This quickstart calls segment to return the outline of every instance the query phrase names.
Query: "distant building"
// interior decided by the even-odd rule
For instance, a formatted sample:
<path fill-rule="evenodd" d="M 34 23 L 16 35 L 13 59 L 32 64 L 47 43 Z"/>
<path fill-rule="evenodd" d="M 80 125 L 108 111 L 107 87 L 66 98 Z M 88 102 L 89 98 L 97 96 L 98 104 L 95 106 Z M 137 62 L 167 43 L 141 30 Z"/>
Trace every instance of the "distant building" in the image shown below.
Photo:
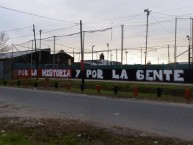
<path fill-rule="evenodd" d="M 104 54 L 102 52 L 100 55 L 100 59 L 98 60 L 84 60 L 84 63 L 90 65 L 121 65 L 121 62 L 113 61 L 105 60 Z"/>

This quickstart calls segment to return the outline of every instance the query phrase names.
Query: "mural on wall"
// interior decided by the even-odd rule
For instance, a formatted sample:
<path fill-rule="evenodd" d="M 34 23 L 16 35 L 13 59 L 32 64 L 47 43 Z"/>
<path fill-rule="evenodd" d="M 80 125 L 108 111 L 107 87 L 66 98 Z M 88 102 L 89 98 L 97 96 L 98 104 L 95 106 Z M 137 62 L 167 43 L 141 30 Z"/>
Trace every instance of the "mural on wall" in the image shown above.
<path fill-rule="evenodd" d="M 38 73 L 38 77 L 43 78 L 71 78 L 72 76 L 72 74 L 71 69 L 38 69 L 38 72 L 37 71 L 36 69 L 20 69 L 22 70 L 18 69 L 20 70 L 14 70 L 14 78 L 28 78 L 35 77 L 37 76 L 37 72 Z"/>
<path fill-rule="evenodd" d="M 193 82 L 191 78 L 190 80 L 190 76 L 192 73 L 188 70 L 149 70 L 139 69 L 141 70 L 133 69 L 88 69 L 84 71 L 84 78 L 87 79 L 92 79 L 109 80 L 113 80 L 134 81 L 149 81 L 168 82 Z M 41 78 L 73 78 L 77 79 L 82 77 L 82 73 L 81 69 L 38 69 L 38 76 Z M 14 78 L 27 78 L 36 77 L 37 75 L 37 70 L 26 69 L 20 70 L 21 69 L 17 70 L 14 70 Z"/>

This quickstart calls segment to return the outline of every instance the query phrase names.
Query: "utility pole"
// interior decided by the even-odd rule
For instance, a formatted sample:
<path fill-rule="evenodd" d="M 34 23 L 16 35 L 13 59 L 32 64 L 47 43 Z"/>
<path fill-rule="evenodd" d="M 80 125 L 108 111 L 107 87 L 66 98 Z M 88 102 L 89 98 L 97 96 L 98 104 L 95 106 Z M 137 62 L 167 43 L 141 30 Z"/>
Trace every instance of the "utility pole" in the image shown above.
<path fill-rule="evenodd" d="M 126 66 L 127 64 L 127 57 L 128 51 L 126 51 Z"/>
<path fill-rule="evenodd" d="M 144 12 L 145 12 L 147 17 L 146 30 L 146 42 L 145 55 L 145 67 L 146 69 L 147 61 L 147 50 L 148 36 L 148 27 L 149 23 L 148 25 L 149 19 L 149 15 L 151 11 L 148 10 L 150 9 L 145 9 Z"/>
<path fill-rule="evenodd" d="M 190 70 L 190 36 L 188 35 L 186 36 L 188 40 L 188 67 Z"/>
<path fill-rule="evenodd" d="M 96 60 L 98 60 L 98 52 L 96 50 Z"/>
<path fill-rule="evenodd" d="M 123 41 L 124 37 L 124 25 L 121 25 L 121 64 L 123 64 L 123 48 L 124 46 L 123 47 L 124 39 Z"/>
<path fill-rule="evenodd" d="M 111 26 L 111 42 L 112 40 L 112 32 L 113 34 L 112 30 L 113 28 Z"/>
<path fill-rule="evenodd" d="M 112 66 L 112 55 L 113 57 L 112 52 L 111 50 L 110 58 L 111 62 L 110 63 Z"/>
<path fill-rule="evenodd" d="M 192 70 L 193 68 L 193 17 L 192 19 Z"/>
<path fill-rule="evenodd" d="M 83 30 L 82 35 L 82 43 L 83 51 L 84 53 L 85 40 L 85 32 Z"/>
<path fill-rule="evenodd" d="M 55 37 L 57 36 L 54 36 L 54 48 L 53 61 L 53 68 L 54 70 L 55 62 Z"/>
<path fill-rule="evenodd" d="M 190 34 L 188 35 L 187 36 L 189 42 L 188 43 L 188 57 L 189 69 L 191 69 L 191 63 L 190 65 L 191 61 L 191 57 L 192 59 L 191 54 L 191 42 L 192 38 L 191 40 L 192 32 L 192 26 L 193 28 L 192 23 L 192 19 L 190 16 Z"/>
<path fill-rule="evenodd" d="M 190 49 L 191 49 L 189 44 L 188 49 L 188 57 L 189 69 L 191 68 L 190 65 L 190 60 L 191 58 L 190 53 Z"/>
<path fill-rule="evenodd" d="M 168 45 L 168 65 L 170 62 L 170 51 L 169 48 L 170 50 L 170 45 Z"/>
<path fill-rule="evenodd" d="M 80 62 L 80 53 L 82 52 L 79 52 L 78 55 L 78 62 Z"/>
<path fill-rule="evenodd" d="M 84 78 L 84 52 L 83 43 L 83 39 L 82 35 L 83 37 L 82 26 L 82 22 L 80 19 L 80 39 L 81 53 L 81 68 L 82 80 L 81 87 L 81 91 L 84 91 L 84 83 L 85 85 Z"/>
<path fill-rule="evenodd" d="M 13 49 L 14 45 L 12 44 L 11 46 L 12 50 L 12 70 L 14 68 L 14 64 L 13 55 Z M 12 72 L 12 77 L 14 77 L 14 74 Z"/>
<path fill-rule="evenodd" d="M 35 46 L 36 60 L 36 68 L 37 74 L 36 78 L 38 81 L 38 56 L 36 42 L 35 31 L 35 27 L 33 23 L 33 28 L 34 38 Z"/>
<path fill-rule="evenodd" d="M 11 49 L 12 47 L 12 62 L 13 60 L 13 48 L 14 46 L 13 43 Z"/>
<path fill-rule="evenodd" d="M 92 66 L 93 64 L 93 49 L 95 46 L 94 44 L 92 47 Z"/>
<path fill-rule="evenodd" d="M 116 50 L 116 63 L 117 61 L 117 48 Z"/>
<path fill-rule="evenodd" d="M 141 66 L 142 64 L 142 46 L 141 48 Z"/>
<path fill-rule="evenodd" d="M 40 34 L 40 44 L 39 57 L 39 62 L 41 62 L 41 36 L 42 30 L 39 30 Z"/>
<path fill-rule="evenodd" d="M 32 76 L 32 72 L 33 60 L 33 39 L 32 41 L 32 45 L 31 58 L 31 78 Z"/>
<path fill-rule="evenodd" d="M 175 18 L 175 40 L 174 53 L 174 69 L 176 69 L 177 55 L 176 57 L 177 53 L 177 18 Z"/>

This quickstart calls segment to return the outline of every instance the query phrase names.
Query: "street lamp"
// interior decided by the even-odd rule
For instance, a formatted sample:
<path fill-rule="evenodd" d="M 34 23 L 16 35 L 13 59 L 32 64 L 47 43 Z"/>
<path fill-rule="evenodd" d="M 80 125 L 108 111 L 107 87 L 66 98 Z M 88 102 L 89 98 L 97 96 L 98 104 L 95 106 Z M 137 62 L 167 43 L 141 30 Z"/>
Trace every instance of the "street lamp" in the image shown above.
<path fill-rule="evenodd" d="M 127 57 L 128 51 L 126 51 L 126 65 L 127 63 Z"/>
<path fill-rule="evenodd" d="M 145 55 L 145 69 L 146 67 L 147 63 L 146 65 L 147 61 L 146 63 L 147 59 L 147 47 L 148 33 L 148 25 L 149 15 L 151 11 L 148 10 L 150 9 L 145 9 L 144 12 L 146 13 L 147 17 L 146 30 L 146 42 Z"/>
<path fill-rule="evenodd" d="M 188 35 L 186 36 L 188 40 L 188 64 L 190 70 L 190 36 Z"/>
<path fill-rule="evenodd" d="M 41 62 L 41 38 L 42 30 L 39 30 L 40 34 L 40 44 L 39 57 L 39 62 Z"/>
<path fill-rule="evenodd" d="M 107 65 L 109 65 L 108 61 L 109 59 L 109 43 L 107 43 L 108 50 L 107 55 Z"/>
<path fill-rule="evenodd" d="M 113 57 L 112 51 L 111 50 L 111 54 L 110 57 L 111 55 L 110 60 L 111 60 L 110 65 L 113 65 L 112 61 L 112 57 Z"/>
<path fill-rule="evenodd" d="M 95 46 L 94 44 L 92 47 L 92 66 L 93 64 L 93 49 Z"/>

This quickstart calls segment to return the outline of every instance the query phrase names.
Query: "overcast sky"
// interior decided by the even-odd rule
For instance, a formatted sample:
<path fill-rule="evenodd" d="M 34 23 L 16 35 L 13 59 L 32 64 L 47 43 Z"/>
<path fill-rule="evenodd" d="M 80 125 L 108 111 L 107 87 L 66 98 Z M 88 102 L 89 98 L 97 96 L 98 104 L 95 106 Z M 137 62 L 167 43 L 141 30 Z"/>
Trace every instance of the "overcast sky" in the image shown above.
<path fill-rule="evenodd" d="M 83 22 L 83 30 L 101 30 L 112 27 L 112 29 L 104 32 L 90 33 L 85 33 L 85 57 L 90 60 L 91 56 L 91 49 L 94 44 L 94 59 L 98 58 L 98 57 L 101 52 L 96 51 L 104 51 L 105 57 L 116 61 L 116 48 L 118 51 L 118 61 L 120 61 L 121 33 L 121 25 L 124 25 L 124 63 L 126 63 L 126 50 L 127 52 L 127 63 L 132 64 L 137 64 L 141 63 L 141 48 L 143 49 L 142 54 L 142 63 L 144 63 L 144 57 L 146 22 L 146 14 L 144 13 L 144 9 L 148 9 L 152 11 L 149 18 L 148 59 L 152 63 L 168 63 L 168 45 L 170 45 L 170 60 L 173 61 L 174 38 L 175 22 L 175 18 L 188 18 L 193 17 L 193 1 L 189 0 L 184 1 L 180 0 L 118 0 L 56 0 L 13 0 L 0 0 L 0 15 L 1 19 L 0 24 L 0 31 L 6 30 L 10 38 L 9 43 L 17 44 L 27 42 L 21 46 L 22 45 L 14 45 L 20 50 L 32 49 L 32 45 L 29 41 L 33 39 L 32 25 L 36 25 L 36 36 L 39 40 L 39 30 L 42 29 L 42 38 L 51 37 L 51 38 L 42 41 L 42 48 L 50 47 L 53 52 L 53 38 L 50 36 L 59 36 L 71 34 L 79 32 L 79 25 L 77 25 L 81 19 Z M 72 55 L 73 49 L 75 52 L 75 61 L 79 61 L 80 43 L 80 35 L 72 35 L 74 36 L 56 37 L 56 48 L 58 52 L 61 48 Z M 177 37 L 178 53 L 179 54 L 187 50 L 188 44 L 187 35 L 190 35 L 190 19 L 178 19 L 178 33 Z M 4 8 L 11 9 L 51 18 L 58 20 L 53 20 L 34 16 L 9 10 Z M 187 52 L 185 54 L 179 57 L 177 61 L 187 61 Z M 109 43 L 109 47 L 111 51 L 111 56 L 107 57 L 107 43 Z"/>

